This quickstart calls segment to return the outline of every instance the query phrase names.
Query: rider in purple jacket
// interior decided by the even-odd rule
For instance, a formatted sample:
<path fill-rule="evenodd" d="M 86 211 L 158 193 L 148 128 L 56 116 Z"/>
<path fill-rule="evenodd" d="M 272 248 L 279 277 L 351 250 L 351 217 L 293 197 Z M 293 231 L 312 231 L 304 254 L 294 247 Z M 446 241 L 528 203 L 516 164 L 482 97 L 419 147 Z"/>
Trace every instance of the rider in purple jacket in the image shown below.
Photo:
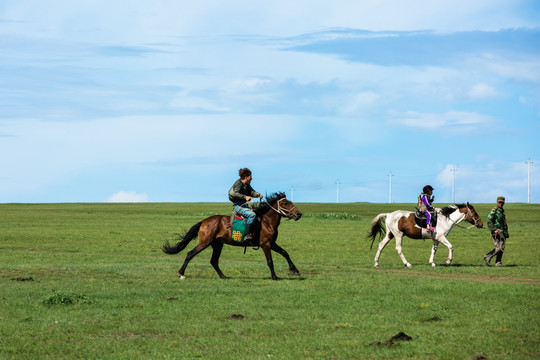
<path fill-rule="evenodd" d="M 433 210 L 432 203 L 434 199 L 434 196 L 432 196 L 434 188 L 430 184 L 423 187 L 423 192 L 419 195 L 418 200 L 419 211 L 424 213 L 427 219 L 426 224 L 426 229 L 429 230 L 435 230 L 431 225 L 431 213 L 429 212 Z"/>

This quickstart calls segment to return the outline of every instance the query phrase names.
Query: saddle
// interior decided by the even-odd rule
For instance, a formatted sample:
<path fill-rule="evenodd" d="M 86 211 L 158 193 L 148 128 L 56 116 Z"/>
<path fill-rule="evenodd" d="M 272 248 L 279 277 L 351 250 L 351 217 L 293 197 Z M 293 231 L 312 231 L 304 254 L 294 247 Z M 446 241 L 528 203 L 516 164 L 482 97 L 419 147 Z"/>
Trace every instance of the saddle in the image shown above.
<path fill-rule="evenodd" d="M 415 222 L 419 227 L 424 229 L 427 228 L 427 218 L 423 211 L 421 213 L 417 207 L 415 214 Z M 436 228 L 437 222 L 437 212 L 433 211 L 428 211 L 431 215 L 431 225 Z"/>
<path fill-rule="evenodd" d="M 231 238 L 237 243 L 241 245 L 248 246 L 253 245 L 252 242 L 245 242 L 244 238 L 246 234 L 246 219 L 238 213 L 234 212 L 230 219 L 231 234 Z M 257 217 L 254 222 L 252 228 L 254 236 L 252 240 L 258 244 L 258 235 L 260 227 L 260 219 Z"/>

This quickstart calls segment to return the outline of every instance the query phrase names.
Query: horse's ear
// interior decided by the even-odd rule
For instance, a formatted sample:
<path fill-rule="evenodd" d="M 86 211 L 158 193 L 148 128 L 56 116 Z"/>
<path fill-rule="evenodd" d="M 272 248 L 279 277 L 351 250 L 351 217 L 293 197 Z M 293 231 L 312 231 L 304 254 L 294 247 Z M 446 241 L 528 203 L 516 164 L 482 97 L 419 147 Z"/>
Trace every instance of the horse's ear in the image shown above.
<path fill-rule="evenodd" d="M 467 202 L 467 206 L 468 208 L 470 204 L 468 203 L 470 202 Z"/>

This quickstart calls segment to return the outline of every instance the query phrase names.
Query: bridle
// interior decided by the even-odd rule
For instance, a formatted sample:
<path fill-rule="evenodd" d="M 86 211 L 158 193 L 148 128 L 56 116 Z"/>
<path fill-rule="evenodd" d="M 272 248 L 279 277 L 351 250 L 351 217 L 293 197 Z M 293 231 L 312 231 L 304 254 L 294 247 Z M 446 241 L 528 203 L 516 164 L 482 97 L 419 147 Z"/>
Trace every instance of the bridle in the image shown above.
<path fill-rule="evenodd" d="M 278 200 L 276 204 L 277 204 L 277 208 L 271 207 L 273 206 L 268 203 L 269 207 L 277 213 L 289 219 L 290 219 L 293 217 L 291 216 L 292 210 L 297 209 L 295 210 L 299 211 L 293 203 L 293 207 L 291 209 L 287 209 L 283 207 L 282 208 L 281 201 L 286 200 L 286 198 L 281 198 L 283 199 Z"/>
<path fill-rule="evenodd" d="M 468 203 L 466 206 L 467 210 L 467 212 L 465 215 L 465 220 L 469 221 L 469 217 L 470 219 L 471 217 L 474 222 L 473 224 L 467 227 L 462 226 L 457 223 L 449 217 L 448 217 L 454 224 L 455 225 L 461 228 L 468 229 L 470 229 L 474 227 L 478 227 L 478 225 L 479 221 L 475 218 L 470 209 Z"/>

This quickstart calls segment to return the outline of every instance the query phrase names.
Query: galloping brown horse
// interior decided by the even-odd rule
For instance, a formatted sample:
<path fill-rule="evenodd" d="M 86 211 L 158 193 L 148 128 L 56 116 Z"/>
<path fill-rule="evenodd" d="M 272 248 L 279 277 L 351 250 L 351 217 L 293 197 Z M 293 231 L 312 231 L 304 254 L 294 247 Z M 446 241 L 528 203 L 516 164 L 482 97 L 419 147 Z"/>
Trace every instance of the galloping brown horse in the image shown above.
<path fill-rule="evenodd" d="M 231 236 L 230 215 L 213 215 L 197 223 L 188 231 L 180 237 L 180 241 L 172 247 L 167 241 L 162 248 L 163 252 L 170 254 L 176 254 L 185 249 L 189 242 L 199 236 L 199 244 L 187 254 L 185 261 L 177 274 L 181 279 L 185 279 L 184 273 L 189 262 L 199 253 L 208 247 L 212 245 L 213 251 L 210 263 L 222 279 L 227 278 L 219 268 L 219 259 L 224 244 L 236 246 L 247 246 L 234 241 Z M 278 235 L 278 227 L 283 216 L 289 219 L 299 220 L 302 214 L 296 206 L 286 198 L 285 193 L 274 193 L 266 198 L 266 202 L 261 202 L 260 206 L 254 209 L 257 215 L 261 220 L 261 227 L 254 237 L 254 242 L 250 245 L 258 245 L 263 249 L 273 280 L 279 280 L 275 272 L 271 251 L 276 251 L 287 260 L 291 273 L 295 275 L 301 275 L 291 260 L 287 252 L 276 243 Z"/>

